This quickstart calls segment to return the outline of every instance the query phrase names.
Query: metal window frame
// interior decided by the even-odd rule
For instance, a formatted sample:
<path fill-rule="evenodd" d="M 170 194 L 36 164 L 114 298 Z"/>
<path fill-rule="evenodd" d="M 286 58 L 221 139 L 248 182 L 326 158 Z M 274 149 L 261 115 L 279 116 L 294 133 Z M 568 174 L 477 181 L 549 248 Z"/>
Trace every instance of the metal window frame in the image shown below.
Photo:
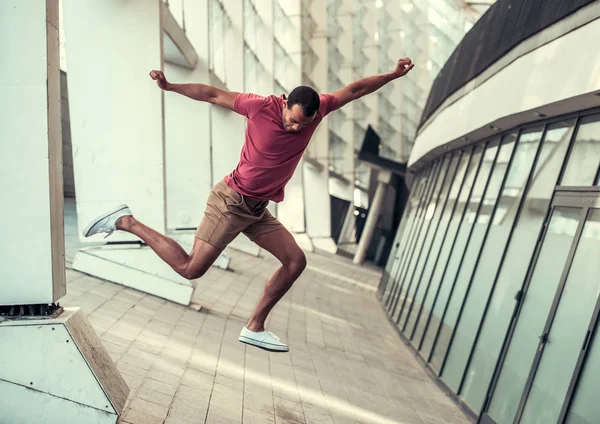
<path fill-rule="evenodd" d="M 464 180 L 464 175 L 463 175 L 460 188 L 457 194 L 456 200 L 452 206 L 448 220 L 448 224 L 444 230 L 444 234 L 441 240 L 438 252 L 435 255 L 434 265 L 431 274 L 427 283 L 428 287 L 427 292 L 428 293 L 431 286 L 441 253 L 448 235 L 449 225 L 454 215 L 460 194 L 461 193 Z M 419 355 L 425 359 L 421 352 L 423 341 L 427 332 L 430 318 L 432 311 L 430 310 L 426 320 L 424 329 L 418 344 L 417 350 L 419 351 Z M 468 153 L 469 156 L 467 160 L 467 164 L 465 170 L 465 175 L 471 161 L 472 153 L 474 149 L 471 148 L 461 153 L 452 185 L 456 182 L 456 177 L 460 166 L 460 162 L 463 158 L 462 154 Z M 423 315 L 424 305 L 427 298 L 425 294 L 419 313 L 419 316 L 415 325 L 415 332 L 418 327 L 420 320 Z M 437 297 L 437 291 L 435 292 L 431 309 L 433 306 Z M 446 201 L 446 206 L 448 206 L 448 200 L 450 197 L 450 191 Z M 445 208 L 442 213 L 446 212 Z"/>
<path fill-rule="evenodd" d="M 404 282 L 399 278 L 403 272 L 407 255 L 409 255 L 409 249 L 413 240 L 414 234 L 417 230 L 418 223 L 418 218 L 424 204 L 424 195 L 431 182 L 429 177 L 436 167 L 438 160 L 430 167 L 429 171 L 424 179 L 427 180 L 420 186 L 418 204 L 415 209 L 410 231 L 402 241 L 405 246 L 398 266 L 394 278 L 395 287 L 393 292 L 388 299 L 387 308 L 389 314 L 392 315 L 397 301 L 397 297 L 401 291 Z"/>
<path fill-rule="evenodd" d="M 416 220 L 418 228 L 410 242 L 408 250 L 410 251 L 409 255 L 405 260 L 399 277 L 400 279 L 401 285 L 398 290 L 397 296 L 395 300 L 393 308 L 390 312 L 392 317 L 395 315 L 396 309 L 404 288 L 405 286 L 410 287 L 410 281 L 407 286 L 405 277 L 410 267 L 422 230 L 427 208 L 436 185 L 439 174 L 443 165 L 443 159 L 435 163 L 433 167 L 433 178 L 430 179 L 419 207 L 418 216 Z M 406 297 L 406 295 L 402 303 L 404 304 Z"/>
<path fill-rule="evenodd" d="M 428 282 L 424 282 L 423 279 L 424 272 L 433 250 L 434 242 L 441 224 L 441 219 L 446 209 L 452 184 L 458 171 L 458 167 L 463 151 L 457 151 L 452 154 L 451 159 L 452 161 L 456 156 L 457 160 L 456 166 L 452 173 L 451 179 L 448 182 L 447 192 L 441 208 L 440 216 L 436 225 L 435 234 L 428 249 L 428 251 L 419 276 L 418 285 L 426 284 L 426 288 L 424 293 L 423 298 L 415 319 L 415 325 L 411 334 L 408 338 L 409 342 L 418 350 L 418 347 L 414 345 L 413 340 L 414 334 L 418 324 L 423 308 L 423 303 L 426 298 L 429 288 L 430 277 Z M 441 194 L 445 187 L 442 187 L 442 191 L 439 193 Z"/>
<path fill-rule="evenodd" d="M 534 171 L 539 159 L 545 137 L 547 125 L 536 123 L 538 125 L 530 125 L 525 128 L 520 129 L 513 153 L 511 164 L 512 165 L 524 131 L 542 126 L 542 132 L 535 156 L 530 168 L 516 212 L 505 244 L 491 285 L 489 294 L 470 351 L 457 392 L 460 396 L 463 390 L 467 373 L 471 364 L 483 327 L 485 323 L 491 302 L 494 295 L 499 276 L 504 264 L 509 248 L 510 248 L 515 229 L 519 221 L 525 200 L 531 187 Z M 503 185 L 503 190 L 511 168 L 507 168 Z M 477 269 L 475 268 L 471 277 L 473 279 Z M 504 346 L 501 346 L 501 353 Z M 498 199 L 500 201 L 501 194 Z"/>
<path fill-rule="evenodd" d="M 378 287 L 380 302 L 383 302 L 383 298 L 387 289 L 392 271 L 395 267 L 398 260 L 397 254 L 400 247 L 400 243 L 405 229 L 406 223 L 404 216 L 410 212 L 410 206 L 414 196 L 416 196 L 416 191 L 410 191 L 402 218 L 400 221 L 394 240 L 393 249 L 390 253 L 388 260 Z M 393 261 L 388 272 L 388 265 L 390 260 Z M 420 178 L 420 174 L 416 174 L 415 179 Z"/>
<path fill-rule="evenodd" d="M 556 121 L 554 120 L 546 124 L 542 143 L 545 143 L 548 129 L 554 124 L 574 119 L 573 128 L 568 148 L 563 159 L 559 173 L 558 173 L 554 191 L 550 200 L 550 204 L 546 213 L 540 233 L 536 242 L 536 246 L 528 267 L 521 289 L 517 292 L 516 301 L 510 323 L 502 345 L 501 351 L 495 365 L 492 380 L 488 388 L 482 409 L 482 423 L 495 423 L 487 413 L 493 399 L 493 395 L 495 390 L 514 334 L 523 305 L 523 301 L 529 287 L 547 230 L 554 208 L 554 203 L 557 196 L 564 192 L 572 193 L 577 192 L 586 193 L 594 190 L 594 187 L 564 187 L 558 186 L 564 175 L 578 132 L 581 116 L 576 115 Z"/>
<path fill-rule="evenodd" d="M 559 196 L 554 199 L 552 206 L 552 212 L 558 207 L 570 207 L 581 208 L 579 223 L 572 242 L 570 248 L 559 283 L 557 286 L 551 307 L 548 313 L 542 334 L 538 337 L 541 339 L 531 366 L 529 375 L 524 387 L 519 405 L 515 415 L 514 422 L 518 423 L 520 422 L 539 367 L 558 309 L 564 290 L 581 237 L 586 222 L 590 214 L 589 199 L 580 195 L 578 196 Z M 574 385 L 573 378 L 573 374 L 570 382 Z M 596 199 L 599 203 L 600 207 L 600 199 Z"/>
<path fill-rule="evenodd" d="M 441 222 L 441 218 L 445 209 L 448 199 L 451 181 L 448 181 L 448 192 L 442 202 L 444 204 L 440 204 L 440 200 L 446 184 L 446 179 L 442 183 L 436 204 L 436 210 L 440 209 L 440 214 L 435 224 L 435 228 L 431 242 L 429 246 L 423 263 L 419 272 L 416 291 L 418 291 L 421 286 L 424 271 L 430 256 L 435 238 Z M 451 154 L 446 156 L 449 157 L 449 163 L 446 178 L 449 177 L 453 180 L 456 174 L 458 167 L 458 162 L 460 159 L 460 155 Z M 456 155 L 457 161 L 456 168 L 452 171 L 451 170 L 452 161 Z M 421 304 L 415 318 L 415 327 L 423 305 Z M 409 318 L 414 306 L 414 302 L 410 305 Z M 406 337 L 411 342 L 414 331 L 411 331 L 411 335 Z M 428 287 L 426 287 L 426 291 L 424 292 L 423 299 L 425 299 Z M 401 331 L 406 331 L 405 325 Z M 450 176 L 451 171 L 453 176 Z M 417 261 L 417 267 L 419 264 Z"/>
<path fill-rule="evenodd" d="M 440 248 L 436 255 L 434 267 L 428 282 L 429 288 L 431 288 L 431 284 L 436 271 L 439 264 L 440 257 L 443 249 L 446 243 L 446 239 L 448 236 L 448 231 L 453 218 L 456 211 L 456 205 L 458 204 L 458 200 L 462 192 L 465 177 L 473 156 L 474 147 L 468 150 L 469 154 L 469 158 L 465 170 L 465 176 L 464 174 L 460 183 L 460 188 L 456 196 L 456 200 L 452 206 L 452 210 L 449 217 L 448 222 L 444 231 L 444 235 L 440 244 Z M 423 342 L 429 328 L 429 324 L 431 320 L 431 315 L 440 290 L 441 282 L 440 280 L 440 285 L 438 285 L 437 289 L 433 297 L 433 302 L 430 309 L 425 322 L 425 326 L 423 329 L 423 333 L 419 341 L 419 345 L 418 349 L 420 354 L 425 360 L 425 362 L 429 363 L 428 358 L 425 358 L 422 351 L 423 347 Z M 425 302 L 426 297 L 424 297 L 420 313 L 422 317 L 423 312 L 423 306 Z M 445 268 L 442 272 L 442 277 L 445 270 Z M 415 328 L 417 328 L 418 324 L 415 324 Z M 450 193 L 448 193 L 448 198 L 450 197 Z M 456 234 L 454 236 L 456 239 Z M 449 255 L 452 250 L 450 250 Z M 452 183 L 454 184 L 454 180 Z M 458 166 L 457 171 L 458 173 Z"/>
<path fill-rule="evenodd" d="M 432 348 L 432 351 L 428 362 L 431 362 L 436 350 L 439 337 L 450 302 L 454 293 L 455 286 L 468 249 L 470 244 L 471 238 L 475 228 L 477 219 L 491 179 L 495 165 L 500 149 L 500 140 L 494 139 L 485 145 L 480 166 L 476 178 L 479 177 L 479 173 L 482 165 L 486 150 L 494 145 L 496 141 L 498 142 L 496 146 L 497 150 L 495 155 L 481 195 L 481 198 L 477 206 L 474 221 L 469 230 L 463 251 L 460 253 L 460 257 L 456 273 L 450 284 L 451 286 L 447 301 L 440 319 L 440 324 L 437 330 Z M 446 352 L 443 354 L 442 361 L 439 368 L 438 373 L 441 376 L 442 371 L 450 345 L 449 343 L 446 348 Z M 471 199 L 472 193 L 470 193 L 468 202 L 465 206 L 465 214 Z M 461 229 L 464 222 L 464 216 L 463 218 L 458 231 Z M 454 247 L 450 254 L 454 253 Z"/>
<path fill-rule="evenodd" d="M 450 260 L 454 252 L 457 238 L 463 223 L 467 205 L 471 197 L 475 184 L 475 180 L 478 176 L 485 150 L 487 144 L 482 145 L 481 156 L 476 167 L 474 179 L 466 199 L 466 202 L 458 220 L 456 231 L 450 245 L 450 249 L 444 264 L 437 291 L 434 298 L 424 332 L 422 344 L 427 336 L 430 329 L 431 321 L 435 308 L 439 299 L 439 295 L 441 291 Z M 431 349 L 427 355 L 427 362 L 430 363 L 437 341 L 438 332 L 439 328 L 435 332 L 432 344 Z M 457 198 L 457 201 L 453 215 L 448 225 L 450 227 L 451 223 L 454 218 L 454 214 L 464 187 L 465 179 L 463 179 L 461 190 Z M 465 173 L 465 178 L 466 178 L 468 170 L 472 162 L 471 162 L 475 153 L 475 149 L 480 145 L 476 145 L 469 160 L 469 164 Z"/>
<path fill-rule="evenodd" d="M 562 178 L 569 159 L 572 146 L 576 137 L 578 126 L 580 120 L 578 116 L 574 122 L 571 137 L 569 141 L 569 145 L 556 179 L 555 189 L 550 200 L 550 204 L 545 214 L 538 238 L 521 288 L 517 294 L 521 293 L 520 298 L 517 297 L 510 323 L 501 348 L 500 354 L 496 362 L 491 382 L 488 387 L 481 414 L 483 417 L 489 407 L 499 378 L 501 370 L 509 348 L 523 304 L 523 298 L 529 286 L 529 282 L 532 276 L 540 251 L 540 246 L 544 239 L 553 210 L 552 203 L 556 194 L 556 185 Z M 540 149 L 540 154 L 546 139 L 548 128 L 554 124 L 565 121 L 573 118 L 564 118 L 566 119 L 546 124 L 544 130 L 544 136 L 541 142 Z M 532 165 L 532 171 L 535 170 L 536 164 Z"/>
<path fill-rule="evenodd" d="M 433 200 L 438 183 L 440 184 L 440 189 L 435 200 L 436 208 L 440 197 L 444 182 L 449 171 L 450 165 L 452 158 L 449 156 L 445 156 L 440 166 L 439 172 L 431 188 L 430 196 L 425 208 L 423 218 L 423 225 L 425 222 L 425 217 L 429 206 Z M 426 224 L 426 230 L 422 239 L 418 239 L 420 245 L 414 268 L 408 280 L 407 295 L 410 290 L 413 283 L 415 273 L 417 265 L 421 257 L 424 248 L 425 242 L 431 228 L 431 221 Z M 406 295 L 396 321 L 396 325 L 400 325 L 399 322 L 401 316 L 406 302 L 407 297 Z M 412 257 L 406 272 L 408 273 L 413 263 Z M 443 171 L 443 177 L 440 179 L 441 174 Z M 403 277 L 406 278 L 407 274 Z"/>
<path fill-rule="evenodd" d="M 562 406 L 558 421 L 561 424 L 565 423 L 577 390 L 582 372 L 589 356 L 589 352 L 595 337 L 597 337 L 596 330 L 598 324 L 600 312 L 600 296 L 598 296 L 594 310 L 592 314 L 586 335 L 570 382 Z M 586 221 L 592 213 L 592 208 L 590 208 L 586 217 Z M 595 209 L 600 208 L 600 197 L 598 197 L 597 206 Z"/>
<path fill-rule="evenodd" d="M 423 175 L 419 182 L 419 187 L 417 187 L 418 194 L 417 195 L 417 205 L 409 211 L 409 214 L 413 212 L 414 208 L 414 215 L 412 221 L 405 224 L 411 228 L 405 227 L 404 229 L 402 238 L 399 241 L 402 250 L 398 259 L 398 265 L 394 273 L 389 275 L 392 280 L 392 287 L 385 304 L 386 310 L 390 313 L 391 308 L 395 301 L 395 297 L 401 283 L 397 278 L 403 267 L 405 259 L 414 229 L 417 215 L 422 202 L 422 194 L 427 185 L 424 181 L 428 178 L 435 165 L 435 162 L 428 170 L 423 171 Z M 404 232 L 408 230 L 405 234 Z"/>
<path fill-rule="evenodd" d="M 432 196 L 435 194 L 435 190 L 439 184 L 439 191 L 435 200 L 435 204 L 434 215 L 427 225 L 427 229 L 422 241 L 413 271 L 410 277 L 410 283 L 413 284 L 418 267 L 423 253 L 425 249 L 426 242 L 433 224 L 436 228 L 432 234 L 435 234 L 439 225 L 441 218 L 441 213 L 440 215 L 440 219 L 434 224 L 433 219 L 435 216 L 435 211 L 438 207 L 438 206 L 446 178 L 449 172 L 452 158 L 451 156 L 447 155 L 444 162 L 447 166 L 444 172 L 444 177 L 437 180 Z M 415 285 L 415 289 L 412 294 L 415 294 L 420 286 L 420 276 L 418 281 Z M 404 333 L 408 317 L 402 326 L 401 331 Z M 408 315 L 412 310 L 414 300 L 409 307 Z M 431 245 L 427 250 L 431 251 Z M 403 313 L 403 309 L 400 313 L 400 317 Z M 423 264 L 426 264 L 426 258 Z M 433 243 L 433 238 L 431 242 Z"/>
<path fill-rule="evenodd" d="M 473 273 L 476 269 L 479 263 L 483 249 L 482 248 L 485 244 L 489 230 L 491 227 L 495 213 L 497 204 L 501 194 L 508 171 L 510 168 L 518 139 L 518 133 L 517 138 L 513 141 L 514 145 L 511 151 L 509 159 L 501 181 L 497 196 L 492 207 L 489 221 L 486 226 L 482 240 L 473 267 Z M 443 361 L 439 371 L 440 378 L 442 377 L 447 358 L 455 336 L 458 325 L 461 319 L 463 310 L 473 282 L 473 274 L 472 274 L 469 278 L 465 292 L 459 311 L 455 325 L 453 329 Z M 475 221 L 473 227 L 474 228 L 480 215 L 482 205 L 488 190 L 497 162 L 501 149 L 505 145 L 505 136 L 498 140 L 498 149 L 492 165 L 488 181 L 476 214 Z M 455 284 L 459 274 L 457 274 L 454 284 Z"/>

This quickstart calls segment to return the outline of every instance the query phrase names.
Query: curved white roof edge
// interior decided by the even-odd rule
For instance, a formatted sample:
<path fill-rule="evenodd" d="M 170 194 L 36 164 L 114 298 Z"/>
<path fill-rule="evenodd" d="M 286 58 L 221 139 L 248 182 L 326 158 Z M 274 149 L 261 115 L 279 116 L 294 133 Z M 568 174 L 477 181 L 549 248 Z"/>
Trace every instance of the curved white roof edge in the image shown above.
<path fill-rule="evenodd" d="M 600 21 L 598 13 L 595 19 L 519 57 L 464 94 L 437 112 L 417 136 L 409 160 L 409 167 L 447 150 L 484 139 L 500 131 L 547 116 L 553 116 L 600 105 L 600 96 L 595 95 L 600 89 L 600 57 L 595 50 L 600 39 Z M 600 4 L 595 4 L 594 14 L 600 11 Z M 591 12 L 587 7 L 586 12 L 588 20 Z"/>

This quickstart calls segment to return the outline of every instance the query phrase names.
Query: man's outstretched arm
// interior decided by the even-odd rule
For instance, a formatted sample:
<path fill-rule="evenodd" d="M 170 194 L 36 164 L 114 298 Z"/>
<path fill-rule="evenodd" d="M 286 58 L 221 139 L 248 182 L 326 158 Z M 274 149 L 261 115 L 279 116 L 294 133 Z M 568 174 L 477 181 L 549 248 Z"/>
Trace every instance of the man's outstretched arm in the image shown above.
<path fill-rule="evenodd" d="M 331 94 L 338 100 L 338 108 L 341 107 L 350 102 L 373 92 L 390 82 L 407 74 L 414 66 L 409 58 L 399 59 L 395 70 L 389 73 L 368 77 L 356 81 L 337 91 Z"/>
<path fill-rule="evenodd" d="M 166 91 L 172 91 L 181 94 L 194 100 L 208 102 L 235 111 L 234 104 L 235 99 L 240 93 L 222 90 L 212 86 L 196 83 L 198 84 L 175 84 L 168 82 L 162 71 L 156 70 L 150 71 L 150 76 L 152 79 L 157 81 L 157 85 L 162 89 Z"/>

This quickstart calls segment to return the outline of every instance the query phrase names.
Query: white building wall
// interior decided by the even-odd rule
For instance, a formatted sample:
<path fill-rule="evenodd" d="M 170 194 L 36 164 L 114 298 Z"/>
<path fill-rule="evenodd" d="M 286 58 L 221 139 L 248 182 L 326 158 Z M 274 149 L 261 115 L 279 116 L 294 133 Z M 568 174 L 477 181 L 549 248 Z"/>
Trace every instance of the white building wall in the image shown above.
<path fill-rule="evenodd" d="M 63 2 L 68 68 L 69 93 L 77 204 L 80 232 L 97 214 L 126 202 L 141 221 L 161 232 L 165 232 L 165 177 L 163 119 L 163 93 L 149 77 L 150 69 L 162 69 L 161 0 L 135 0 L 124 2 L 117 0 L 101 1 L 77 1 Z M 133 236 L 123 233 L 115 233 L 110 240 L 134 240 Z"/>

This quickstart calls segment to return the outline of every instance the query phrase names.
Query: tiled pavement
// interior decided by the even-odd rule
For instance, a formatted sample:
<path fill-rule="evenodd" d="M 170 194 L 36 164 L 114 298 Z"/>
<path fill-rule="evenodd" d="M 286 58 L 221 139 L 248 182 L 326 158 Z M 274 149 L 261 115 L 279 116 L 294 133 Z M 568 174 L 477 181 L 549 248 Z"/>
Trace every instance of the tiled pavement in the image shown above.
<path fill-rule="evenodd" d="M 431 380 L 388 322 L 374 295 L 380 274 L 374 269 L 353 266 L 350 261 L 339 257 L 308 254 L 309 267 L 271 314 L 267 327 L 290 344 L 290 353 L 269 353 L 238 342 L 239 332 L 261 293 L 265 281 L 278 265 L 272 257 L 255 257 L 231 251 L 233 272 L 212 268 L 197 284 L 193 301 L 203 307 L 200 311 L 185 307 L 68 269 L 68 294 L 62 301 L 62 305 L 82 307 L 132 391 L 121 423 L 139 424 L 230 423 L 258 424 L 383 423 L 429 424 L 470 422 L 459 409 Z"/>

